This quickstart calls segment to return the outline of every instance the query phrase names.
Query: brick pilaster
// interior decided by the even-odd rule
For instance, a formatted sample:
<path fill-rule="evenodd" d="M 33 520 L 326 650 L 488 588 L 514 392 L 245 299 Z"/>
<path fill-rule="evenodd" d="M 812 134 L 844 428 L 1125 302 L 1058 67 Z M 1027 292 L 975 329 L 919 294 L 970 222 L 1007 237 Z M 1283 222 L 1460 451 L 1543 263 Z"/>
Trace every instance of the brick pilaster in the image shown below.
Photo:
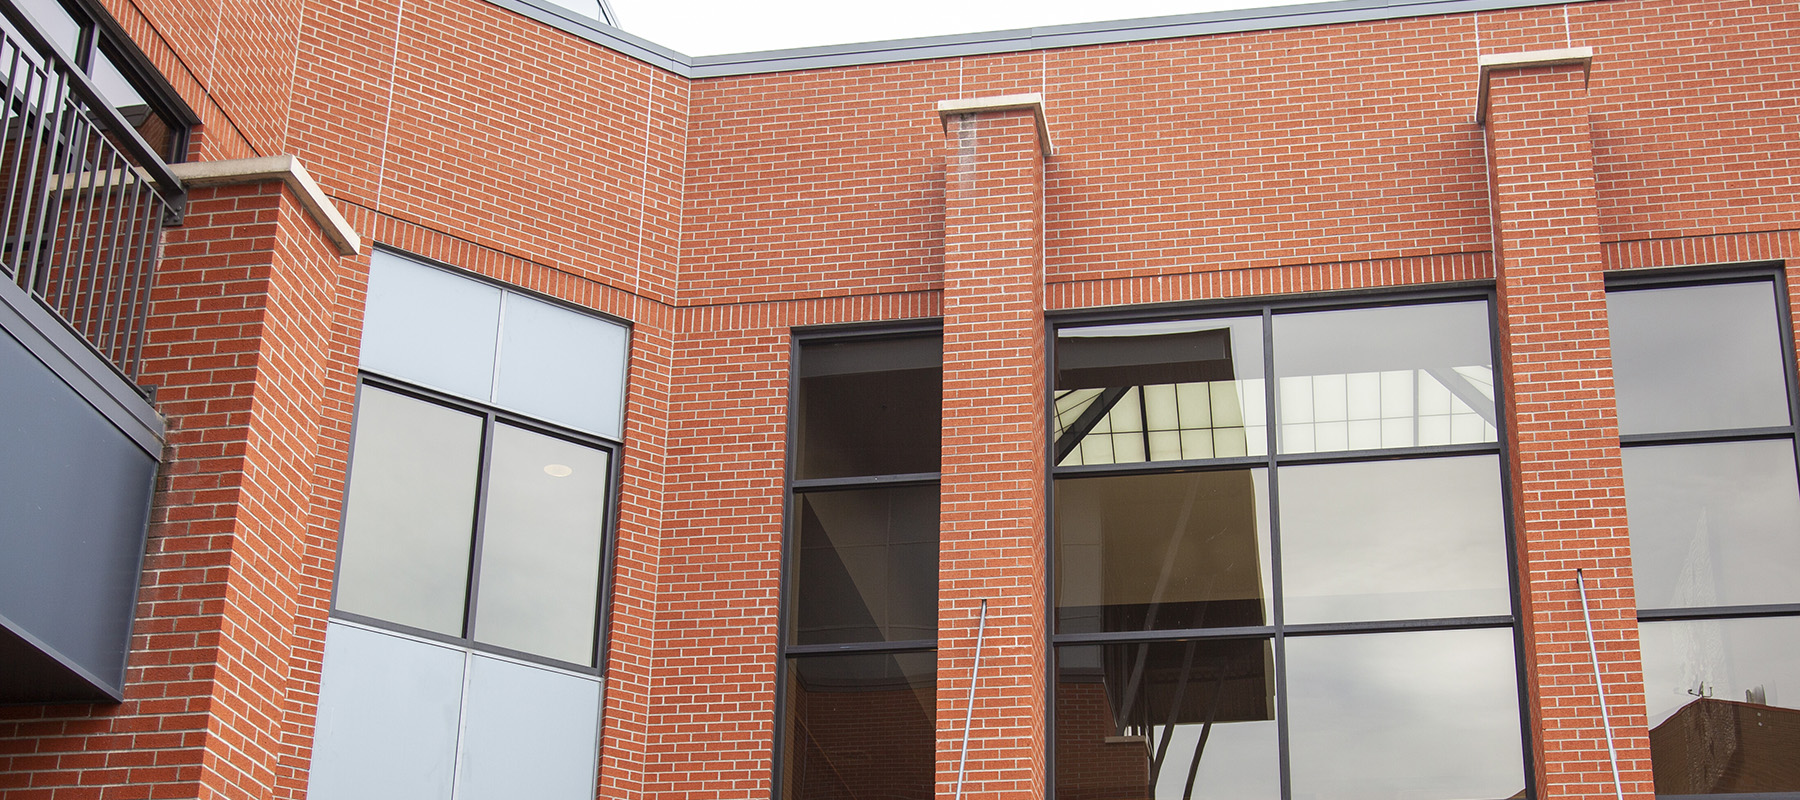
<path fill-rule="evenodd" d="M 986 798 L 1035 798 L 1043 796 L 1045 781 L 1045 509 L 1044 417 L 1046 369 L 1043 314 L 1043 151 L 1041 106 L 1033 96 L 944 104 L 946 134 L 942 503 L 939 587 L 937 710 L 938 796 L 945 797 L 956 791 L 965 730 L 970 729 L 963 795 Z M 988 607 L 971 725 L 969 697 L 971 670 L 975 664 L 980 605 L 985 598 Z"/>
<path fill-rule="evenodd" d="M 1604 691 L 1625 797 L 1652 797 L 1625 505 L 1612 378 L 1587 89 L 1588 52 L 1575 50 L 1483 58 L 1485 114 L 1507 395 L 1512 423 L 1508 429 L 1513 507 L 1524 589 L 1526 653 L 1540 798 L 1613 798 L 1613 774 L 1575 572 L 1583 570 L 1604 680 Z"/>

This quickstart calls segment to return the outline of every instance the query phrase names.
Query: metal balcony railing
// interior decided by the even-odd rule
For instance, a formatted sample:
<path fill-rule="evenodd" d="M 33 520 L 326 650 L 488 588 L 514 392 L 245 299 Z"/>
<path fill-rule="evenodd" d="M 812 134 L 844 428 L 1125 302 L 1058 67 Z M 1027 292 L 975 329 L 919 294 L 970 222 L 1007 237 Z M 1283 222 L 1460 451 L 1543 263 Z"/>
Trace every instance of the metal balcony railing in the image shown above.
<path fill-rule="evenodd" d="M 129 380 L 137 380 L 154 270 L 164 225 L 179 224 L 186 196 L 179 180 L 82 71 L 69 62 L 11 1 L 0 0 L 0 10 L 10 24 L 0 48 L 0 174 L 0 272 L 55 313 Z"/>

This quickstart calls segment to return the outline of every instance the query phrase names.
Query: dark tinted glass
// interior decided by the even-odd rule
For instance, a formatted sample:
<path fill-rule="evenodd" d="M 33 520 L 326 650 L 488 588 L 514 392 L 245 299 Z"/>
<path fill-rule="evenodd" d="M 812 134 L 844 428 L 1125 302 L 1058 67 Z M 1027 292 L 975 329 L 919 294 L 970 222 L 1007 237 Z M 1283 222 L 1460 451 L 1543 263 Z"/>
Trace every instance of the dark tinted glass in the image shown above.
<path fill-rule="evenodd" d="M 359 397 L 335 605 L 342 610 L 454 636 L 462 635 L 482 434 L 482 418 L 370 386 L 364 386 Z"/>
<path fill-rule="evenodd" d="M 782 796 L 791 800 L 812 800 L 816 798 L 882 798 L 890 800 L 933 800 L 936 777 L 935 653 L 911 653 L 788 658 L 783 763 L 781 767 Z"/>
<path fill-rule="evenodd" d="M 1516 664 L 1510 628 L 1334 636 L 1289 637 L 1286 641 L 1291 785 L 1292 797 L 1349 800 L 1504 798 L 1521 796 L 1525 783 L 1520 735 Z"/>
<path fill-rule="evenodd" d="M 1057 648 L 1055 776 L 1058 797 L 1253 800 L 1279 798 L 1278 736 L 1275 720 L 1275 672 L 1270 641 L 1256 640 L 1068 646 Z"/>
<path fill-rule="evenodd" d="M 1640 627 L 1646 702 L 1656 794 L 1677 795 L 1800 792 L 1800 618 L 1644 622 Z"/>
<path fill-rule="evenodd" d="M 799 379 L 797 385 L 797 477 L 801 479 L 932 472 L 939 471 L 940 415 L 942 399 L 941 337 L 923 337 L 803 345 L 799 357 Z"/>
<path fill-rule="evenodd" d="M 500 423 L 495 427 L 484 520 L 474 635 L 475 640 L 588 666 L 593 658 L 609 469 L 607 454 L 602 450 Z"/>
<path fill-rule="evenodd" d="M 1412 618 L 1507 615 L 1511 608 L 1498 460 L 1495 455 L 1283 467 L 1280 472 L 1282 568 L 1286 623 L 1340 622 Z"/>
<path fill-rule="evenodd" d="M 792 529 L 799 536 L 793 557 L 790 642 L 801 645 L 834 643 L 927 640 L 936 636 L 939 489 L 935 486 L 908 487 L 803 493 L 795 497 Z"/>
<path fill-rule="evenodd" d="M 1299 453 L 1492 442 L 1496 440 L 1496 413 L 1487 305 L 1481 301 L 1276 315 L 1272 324 L 1280 453 Z"/>
<path fill-rule="evenodd" d="M 1718 285 L 1617 291 L 1608 294 L 1614 376 L 1621 434 L 1714 430 L 1789 424 L 1788 394 L 1784 374 L 1793 367 L 1785 362 L 1773 285 L 1767 281 Z"/>
<path fill-rule="evenodd" d="M 1139 323 L 1064 329 L 1058 332 L 1053 457 L 1062 466 L 1201 459 L 1266 454 L 1265 399 L 1262 356 L 1262 320 L 1258 318 Z"/>
<path fill-rule="evenodd" d="M 1797 480 L 1792 440 L 1782 440 L 1624 448 L 1623 452 L 1625 487 L 1639 608 L 1699 607 L 1742 604 L 1800 602 L 1800 484 Z"/>
<path fill-rule="evenodd" d="M 1270 622 L 1267 599 L 1269 595 L 1266 474 L 1265 469 L 1189 473 L 1073 478 L 1056 481 L 1054 499 L 1057 633 L 1072 633 L 1266 625 Z"/>

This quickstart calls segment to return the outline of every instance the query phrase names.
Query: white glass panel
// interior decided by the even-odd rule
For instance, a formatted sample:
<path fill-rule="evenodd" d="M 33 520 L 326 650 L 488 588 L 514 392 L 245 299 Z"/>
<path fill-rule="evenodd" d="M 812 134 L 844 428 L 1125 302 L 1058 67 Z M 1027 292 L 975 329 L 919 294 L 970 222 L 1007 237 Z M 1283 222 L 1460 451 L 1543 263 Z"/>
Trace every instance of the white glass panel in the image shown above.
<path fill-rule="evenodd" d="M 556 424 L 577 428 L 612 438 L 620 438 L 628 331 L 622 326 L 521 295 L 508 293 L 505 299 L 495 403 Z"/>
<path fill-rule="evenodd" d="M 311 800 L 448 800 L 451 796 L 465 655 L 461 651 L 334 623 L 328 625 L 308 795 Z"/>
<path fill-rule="evenodd" d="M 461 758 L 458 768 L 457 800 L 591 800 L 595 794 L 601 689 L 597 680 L 476 655 L 471 659 Z"/>
<path fill-rule="evenodd" d="M 579 664 L 592 665 L 609 469 L 606 452 L 504 424 L 495 427 L 478 586 L 474 638 L 483 642 Z"/>
<path fill-rule="evenodd" d="M 361 353 L 362 367 L 484 402 L 490 400 L 501 291 L 496 288 L 380 251 L 373 252 Z"/>

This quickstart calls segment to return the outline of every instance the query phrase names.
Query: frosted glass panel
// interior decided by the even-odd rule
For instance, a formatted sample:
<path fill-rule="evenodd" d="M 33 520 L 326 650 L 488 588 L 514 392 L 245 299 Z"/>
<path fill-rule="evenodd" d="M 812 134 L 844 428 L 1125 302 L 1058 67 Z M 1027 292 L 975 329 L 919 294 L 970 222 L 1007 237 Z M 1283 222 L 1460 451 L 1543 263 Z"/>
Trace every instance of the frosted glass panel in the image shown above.
<path fill-rule="evenodd" d="M 625 327 L 510 292 L 505 298 L 495 403 L 548 421 L 616 438 L 620 437 L 624 374 L 628 335 Z"/>
<path fill-rule="evenodd" d="M 458 800 L 591 800 L 595 795 L 598 724 L 601 696 L 599 681 L 475 655 L 471 660 L 462 757 L 459 767 Z"/>
<path fill-rule="evenodd" d="M 474 399 L 490 399 L 501 290 L 376 250 L 372 257 L 361 357 L 362 367 Z"/>
<path fill-rule="evenodd" d="M 481 418 L 366 385 L 359 400 L 336 601 L 338 609 L 454 636 L 462 635 L 482 428 Z"/>
<path fill-rule="evenodd" d="M 495 428 L 478 587 L 474 636 L 475 640 L 584 665 L 592 665 L 608 481 L 608 458 L 604 451 L 503 424 Z"/>
<path fill-rule="evenodd" d="M 465 655 L 460 651 L 333 623 L 328 626 L 308 797 L 317 800 L 445 800 L 451 796 Z"/>

